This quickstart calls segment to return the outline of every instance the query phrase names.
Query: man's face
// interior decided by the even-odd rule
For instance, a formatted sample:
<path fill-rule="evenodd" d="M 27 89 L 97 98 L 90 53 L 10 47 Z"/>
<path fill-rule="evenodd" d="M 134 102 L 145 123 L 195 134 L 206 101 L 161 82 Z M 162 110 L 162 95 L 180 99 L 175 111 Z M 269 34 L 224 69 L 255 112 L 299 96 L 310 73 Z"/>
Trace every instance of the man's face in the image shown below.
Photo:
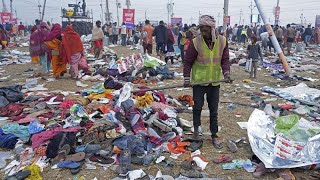
<path fill-rule="evenodd" d="M 97 23 L 97 27 L 101 28 L 99 27 L 101 27 L 101 23 Z"/>
<path fill-rule="evenodd" d="M 200 31 L 202 35 L 205 39 L 209 39 L 212 38 L 211 31 L 211 27 L 209 26 L 200 26 Z"/>

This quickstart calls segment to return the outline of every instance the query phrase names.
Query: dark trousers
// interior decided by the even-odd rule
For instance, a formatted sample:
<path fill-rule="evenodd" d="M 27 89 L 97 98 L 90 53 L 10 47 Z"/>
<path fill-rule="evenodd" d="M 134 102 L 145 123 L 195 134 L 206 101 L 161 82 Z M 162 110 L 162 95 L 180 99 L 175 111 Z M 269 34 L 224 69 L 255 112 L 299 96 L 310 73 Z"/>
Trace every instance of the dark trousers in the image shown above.
<path fill-rule="evenodd" d="M 206 93 L 206 98 L 207 100 L 210 113 L 210 129 L 212 138 L 215 138 L 218 131 L 218 112 L 219 96 L 219 92 L 220 86 L 213 86 L 209 85 L 211 86 L 193 86 L 193 98 L 194 102 L 193 113 L 193 123 L 194 127 L 197 127 L 201 125 L 201 114 L 202 108 L 204 104 L 204 96 Z"/>
<path fill-rule="evenodd" d="M 180 48 L 179 46 L 181 53 L 180 52 L 181 56 L 182 62 L 184 62 L 184 45 L 180 45 Z"/>

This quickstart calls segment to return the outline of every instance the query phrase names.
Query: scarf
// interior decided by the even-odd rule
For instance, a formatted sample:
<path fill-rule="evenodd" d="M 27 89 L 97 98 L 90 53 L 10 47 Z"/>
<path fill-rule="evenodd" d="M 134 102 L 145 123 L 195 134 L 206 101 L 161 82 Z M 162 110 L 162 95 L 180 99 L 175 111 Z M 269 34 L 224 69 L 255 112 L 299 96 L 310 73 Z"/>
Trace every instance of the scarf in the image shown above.
<path fill-rule="evenodd" d="M 48 49 L 44 42 L 45 42 L 47 37 L 49 33 L 48 27 L 46 23 L 44 22 L 43 21 L 40 25 L 40 27 L 38 28 L 31 34 L 30 39 L 30 52 L 32 57 L 37 56 L 39 56 L 43 54 L 48 52 Z"/>
<path fill-rule="evenodd" d="M 69 63 L 71 62 L 71 56 L 77 53 L 83 52 L 84 50 L 82 42 L 78 33 L 73 30 L 72 26 L 67 26 L 63 34 L 62 38 L 61 51 L 60 49 L 61 55 L 61 57 L 64 62 Z"/>
<path fill-rule="evenodd" d="M 216 22 L 212 16 L 206 15 L 204 15 L 200 17 L 199 22 L 199 26 L 209 26 L 211 27 L 212 41 L 213 42 L 215 42 L 216 38 L 216 32 L 215 30 L 216 26 Z"/>
<path fill-rule="evenodd" d="M 62 29 L 60 24 L 54 24 L 51 31 L 47 37 L 47 39 L 45 40 L 50 41 L 57 38 L 61 35 Z"/>
<path fill-rule="evenodd" d="M 95 26 L 92 31 L 92 41 L 94 41 L 104 39 L 104 34 L 101 28 L 100 28 L 96 26 Z"/>

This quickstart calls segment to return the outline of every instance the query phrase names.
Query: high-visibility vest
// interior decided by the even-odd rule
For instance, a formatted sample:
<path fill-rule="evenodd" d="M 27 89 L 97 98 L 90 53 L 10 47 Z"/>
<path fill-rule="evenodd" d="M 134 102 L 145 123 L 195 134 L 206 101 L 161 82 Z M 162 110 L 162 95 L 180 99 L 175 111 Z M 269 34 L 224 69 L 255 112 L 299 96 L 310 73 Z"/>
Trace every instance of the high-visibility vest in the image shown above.
<path fill-rule="evenodd" d="M 186 39 L 186 33 L 182 31 L 180 32 L 181 34 L 180 45 L 185 45 Z"/>
<path fill-rule="evenodd" d="M 221 62 L 223 51 L 226 46 L 226 38 L 220 35 L 218 37 L 216 41 L 212 50 L 208 47 L 204 40 L 202 36 L 200 35 L 193 39 L 194 46 L 198 53 L 197 59 L 195 61 L 192 67 L 192 79 L 191 79 L 193 83 L 207 82 L 210 81 L 217 81 L 221 80 L 221 76 L 222 72 L 221 67 Z M 221 83 L 214 83 L 213 86 L 217 86 Z"/>

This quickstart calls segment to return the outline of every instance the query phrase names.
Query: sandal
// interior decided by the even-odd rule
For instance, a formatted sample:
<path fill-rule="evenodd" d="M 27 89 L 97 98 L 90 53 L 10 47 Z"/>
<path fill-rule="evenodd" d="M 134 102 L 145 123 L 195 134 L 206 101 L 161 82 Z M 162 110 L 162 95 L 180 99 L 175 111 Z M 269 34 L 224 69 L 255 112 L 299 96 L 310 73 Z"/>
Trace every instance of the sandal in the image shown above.
<path fill-rule="evenodd" d="M 223 148 L 222 141 L 218 139 L 220 138 L 213 138 L 212 140 L 213 146 L 217 149 L 222 149 Z"/>
<path fill-rule="evenodd" d="M 201 140 L 194 140 L 187 148 L 187 150 L 191 151 L 192 152 L 193 152 L 202 148 L 203 144 L 203 141 Z"/>
<path fill-rule="evenodd" d="M 233 157 L 228 155 L 222 155 L 212 161 L 217 164 L 223 163 L 227 163 L 232 161 L 233 159 Z"/>
<path fill-rule="evenodd" d="M 194 170 L 187 170 L 181 169 L 180 172 L 181 175 L 189 178 L 203 178 L 203 176 L 200 171 Z"/>
<path fill-rule="evenodd" d="M 295 176 L 293 175 L 289 169 L 284 169 L 286 170 L 283 170 L 278 173 L 279 177 L 283 179 L 284 180 L 296 180 Z"/>
<path fill-rule="evenodd" d="M 229 150 L 233 153 L 237 152 L 238 151 L 238 147 L 237 146 L 233 141 L 229 140 L 227 142 L 227 146 Z"/>
<path fill-rule="evenodd" d="M 78 153 L 71 155 L 66 156 L 65 160 L 68 161 L 70 161 L 79 162 L 84 160 L 86 155 L 84 152 L 79 152 L 81 153 Z"/>
<path fill-rule="evenodd" d="M 181 164 L 181 168 L 188 171 L 191 170 L 195 170 L 200 171 L 201 169 L 202 168 L 198 167 L 195 161 L 191 160 L 192 161 L 183 161 Z"/>
<path fill-rule="evenodd" d="M 254 173 L 253 172 L 253 177 L 256 178 L 260 178 L 268 172 L 268 171 L 265 167 L 264 162 L 263 164 L 262 162 L 258 164 Z"/>

